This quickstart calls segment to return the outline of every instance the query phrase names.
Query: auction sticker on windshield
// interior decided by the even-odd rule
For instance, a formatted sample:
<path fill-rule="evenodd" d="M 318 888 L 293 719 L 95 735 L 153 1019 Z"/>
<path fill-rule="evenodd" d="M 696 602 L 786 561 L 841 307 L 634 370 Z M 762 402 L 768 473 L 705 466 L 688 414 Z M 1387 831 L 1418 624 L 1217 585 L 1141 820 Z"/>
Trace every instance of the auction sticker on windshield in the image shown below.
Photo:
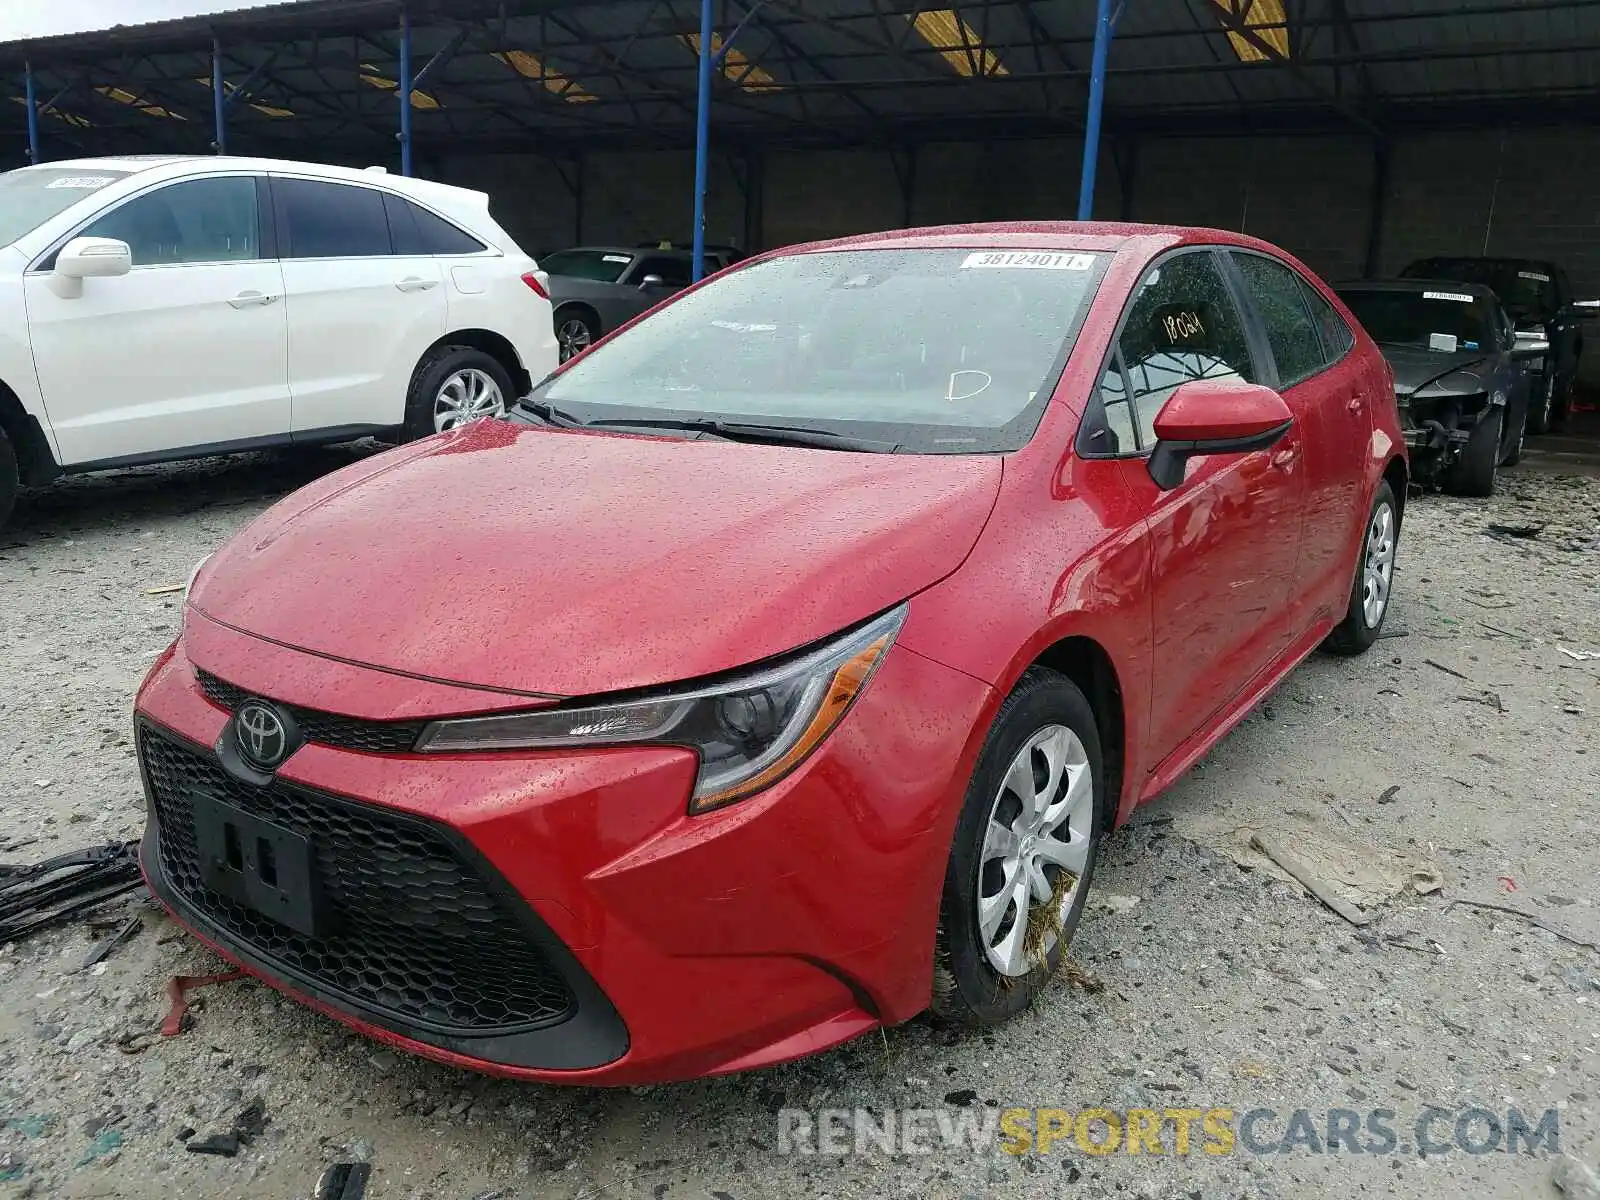
<path fill-rule="evenodd" d="M 1473 303 L 1475 299 L 1472 295 L 1455 293 L 1428 291 L 1424 293 L 1424 299 L 1429 300 L 1448 301 L 1468 304 Z"/>
<path fill-rule="evenodd" d="M 1003 268 L 1087 271 L 1093 267 L 1096 258 L 1090 254 L 1074 254 L 1043 252 L 1003 252 L 991 251 L 971 253 L 961 264 L 961 268 Z"/>

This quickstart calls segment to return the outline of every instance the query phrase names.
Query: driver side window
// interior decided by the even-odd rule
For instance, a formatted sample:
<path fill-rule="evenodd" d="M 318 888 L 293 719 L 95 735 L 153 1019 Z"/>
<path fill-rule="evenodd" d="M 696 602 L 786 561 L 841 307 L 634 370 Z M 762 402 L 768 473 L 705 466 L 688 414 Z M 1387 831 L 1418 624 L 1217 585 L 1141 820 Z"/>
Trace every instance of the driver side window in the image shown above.
<path fill-rule="evenodd" d="M 103 215 L 81 231 L 81 235 L 119 239 L 130 245 L 133 267 L 254 260 L 260 258 L 257 192 L 253 177 L 223 176 L 175 183 L 137 197 Z"/>
<path fill-rule="evenodd" d="M 1155 443 L 1154 421 L 1162 406 L 1180 384 L 1197 379 L 1240 379 L 1251 383 L 1258 379 L 1241 319 L 1213 251 L 1181 253 L 1152 268 L 1141 281 L 1118 344 L 1127 371 L 1130 400 L 1141 449 L 1147 449 Z"/>
<path fill-rule="evenodd" d="M 660 277 L 664 286 L 670 288 L 680 288 L 687 287 L 691 281 L 691 261 L 684 258 L 664 256 L 645 257 L 635 268 L 632 278 L 635 285 L 642 283 L 646 276 L 653 275 Z"/>
<path fill-rule="evenodd" d="M 1095 455 L 1147 452 L 1155 445 L 1155 416 L 1179 384 L 1197 379 L 1236 379 L 1256 383 L 1258 376 L 1238 309 L 1212 249 L 1181 252 L 1150 267 L 1134 291 L 1132 303 L 1079 440 L 1080 452 Z"/>

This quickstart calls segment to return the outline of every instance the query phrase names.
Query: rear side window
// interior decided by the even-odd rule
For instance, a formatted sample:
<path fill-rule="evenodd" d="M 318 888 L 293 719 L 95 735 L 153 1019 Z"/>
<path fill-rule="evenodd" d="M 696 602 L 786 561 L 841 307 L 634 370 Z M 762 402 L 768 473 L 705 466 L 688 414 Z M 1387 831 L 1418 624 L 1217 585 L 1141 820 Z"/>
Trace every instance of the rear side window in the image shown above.
<path fill-rule="evenodd" d="M 1154 266 L 1140 283 L 1118 344 L 1140 447 L 1147 448 L 1155 443 L 1154 421 L 1162 406 L 1181 383 L 1202 379 L 1239 379 L 1256 383 L 1257 375 L 1240 315 L 1212 251 L 1181 253 Z"/>
<path fill-rule="evenodd" d="M 1297 275 L 1287 265 L 1261 255 L 1235 252 L 1232 257 L 1241 274 L 1247 295 L 1258 313 L 1277 366 L 1279 387 L 1290 387 L 1319 372 L 1324 366 L 1322 336 L 1314 322 Z"/>
<path fill-rule="evenodd" d="M 382 193 L 373 189 L 319 181 L 274 178 L 273 188 L 279 221 L 280 252 L 283 258 L 320 258 L 386 256 L 393 252 Z"/>
<path fill-rule="evenodd" d="M 1307 305 L 1321 333 L 1325 360 L 1330 365 L 1344 356 L 1354 346 L 1354 335 L 1345 321 L 1317 290 L 1302 279 L 1299 283 Z"/>
<path fill-rule="evenodd" d="M 384 193 L 383 202 L 388 218 L 395 253 L 402 255 L 464 255 L 478 253 L 486 249 L 483 243 L 442 218 L 402 197 Z"/>

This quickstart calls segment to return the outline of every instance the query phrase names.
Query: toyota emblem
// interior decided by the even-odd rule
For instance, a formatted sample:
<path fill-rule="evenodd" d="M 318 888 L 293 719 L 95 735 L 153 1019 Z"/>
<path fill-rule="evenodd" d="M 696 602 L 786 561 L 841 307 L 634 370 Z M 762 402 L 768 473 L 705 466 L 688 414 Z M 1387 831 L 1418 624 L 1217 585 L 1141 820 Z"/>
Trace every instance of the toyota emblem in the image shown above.
<path fill-rule="evenodd" d="M 284 720 L 272 706 L 257 700 L 250 700 L 240 706 L 234 717 L 235 733 L 240 751 L 249 764 L 263 771 L 271 771 L 281 764 L 287 756 L 291 747 L 289 733 Z"/>

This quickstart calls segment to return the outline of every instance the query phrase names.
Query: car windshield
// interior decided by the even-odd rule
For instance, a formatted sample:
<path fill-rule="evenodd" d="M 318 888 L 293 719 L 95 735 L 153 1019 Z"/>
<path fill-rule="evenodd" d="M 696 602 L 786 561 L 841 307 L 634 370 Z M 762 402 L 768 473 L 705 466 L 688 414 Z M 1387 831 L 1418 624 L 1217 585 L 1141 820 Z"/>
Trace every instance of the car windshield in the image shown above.
<path fill-rule="evenodd" d="M 0 245 L 9 245 L 84 197 L 126 176 L 129 172 L 87 167 L 52 169 L 19 169 L 0 174 Z"/>
<path fill-rule="evenodd" d="M 825 250 L 784 256 L 732 270 L 601 345 L 533 394 L 583 421 L 679 418 L 801 427 L 921 453 L 968 453 L 1017 449 L 1031 437 L 1103 271 L 1105 257 L 1087 252 L 921 249 Z"/>
<path fill-rule="evenodd" d="M 1375 342 L 1384 344 L 1438 349 L 1434 335 L 1453 338 L 1460 350 L 1490 349 L 1495 343 L 1494 328 L 1489 301 L 1465 292 L 1451 292 L 1443 284 L 1439 290 L 1344 290 L 1339 294 Z"/>
<path fill-rule="evenodd" d="M 1514 318 L 1544 320 L 1554 315 L 1558 301 L 1553 269 L 1546 264 L 1516 260 L 1464 258 L 1460 259 L 1429 259 L 1414 263 L 1403 272 L 1405 277 L 1460 281 L 1488 286 L 1495 292 L 1506 309 Z"/>
<path fill-rule="evenodd" d="M 568 277 L 603 283 L 616 283 L 635 257 L 625 252 L 598 250 L 567 250 L 550 254 L 539 260 L 539 267 L 549 275 Z"/>

